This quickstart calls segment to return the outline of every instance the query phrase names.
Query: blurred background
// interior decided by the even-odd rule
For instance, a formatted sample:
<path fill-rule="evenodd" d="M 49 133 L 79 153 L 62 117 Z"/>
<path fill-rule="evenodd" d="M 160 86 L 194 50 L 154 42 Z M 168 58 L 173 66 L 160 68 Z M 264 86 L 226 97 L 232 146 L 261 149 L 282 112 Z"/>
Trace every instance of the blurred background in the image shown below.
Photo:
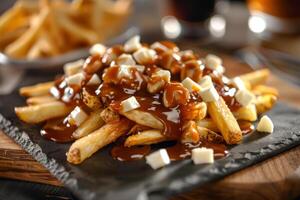
<path fill-rule="evenodd" d="M 300 44 L 300 0 L 184 0 L 75 0 L 71 1 L 57 0 L 21 0 L 17 1 L 11 0 L 1 0 L 0 5 L 0 12 L 4 13 L 0 19 L 0 67 L 0 82 L 0 94 L 9 93 L 18 82 L 25 68 L 30 69 L 34 68 L 41 72 L 46 68 L 58 68 L 67 62 L 88 56 L 88 47 L 97 42 L 102 42 L 109 45 L 123 42 L 129 37 L 137 33 L 141 34 L 143 41 L 152 42 L 156 40 L 172 40 L 178 43 L 183 48 L 202 49 L 220 53 L 227 53 L 239 57 L 253 68 L 265 66 L 284 79 L 299 86 Z M 51 15 L 44 19 L 46 23 L 42 23 L 43 13 L 46 7 Z M 36 27 L 39 21 L 41 31 Z M 24 13 L 18 14 L 20 9 Z M 10 87 L 3 87 L 4 83 Z M 9 78 L 9 74 L 14 74 Z"/>

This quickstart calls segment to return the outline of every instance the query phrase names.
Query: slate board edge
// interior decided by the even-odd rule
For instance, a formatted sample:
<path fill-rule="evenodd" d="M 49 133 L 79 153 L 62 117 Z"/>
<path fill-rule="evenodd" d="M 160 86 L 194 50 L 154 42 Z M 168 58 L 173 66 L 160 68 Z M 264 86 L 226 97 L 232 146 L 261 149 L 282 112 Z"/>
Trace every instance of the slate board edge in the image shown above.
<path fill-rule="evenodd" d="M 197 183 L 196 181 L 192 182 L 190 180 L 196 177 L 202 175 L 197 173 L 174 181 L 166 187 L 164 187 L 159 184 L 150 184 L 148 188 L 141 191 L 138 197 L 148 196 L 150 194 L 154 192 L 156 193 L 160 193 L 164 195 L 172 195 L 184 192 L 192 189 L 196 187 L 204 184 L 213 180 L 214 181 L 257 163 L 269 158 L 294 147 L 300 145 L 300 133 L 295 133 L 295 138 L 289 142 L 285 142 L 281 143 L 274 148 L 270 149 L 266 145 L 264 153 L 258 153 L 254 155 L 253 159 L 232 159 L 228 158 L 227 164 L 231 165 L 225 169 L 223 165 L 217 165 L 213 167 L 209 171 L 213 177 L 211 177 L 205 181 L 202 180 L 201 184 Z M 18 127 L 12 125 L 11 121 L 8 120 L 0 114 L 0 129 L 6 134 L 10 137 L 16 142 L 35 159 L 49 170 L 49 172 L 59 180 L 75 194 L 79 199 L 91 200 L 96 198 L 91 192 L 86 190 L 82 190 L 82 188 L 78 188 L 77 179 L 71 177 L 71 174 L 65 170 L 64 166 L 63 166 L 58 163 L 53 159 L 49 159 L 47 155 L 43 152 L 41 148 L 31 140 L 26 132 L 20 131 Z M 182 186 L 182 187 L 176 186 L 176 181 L 180 181 Z"/>

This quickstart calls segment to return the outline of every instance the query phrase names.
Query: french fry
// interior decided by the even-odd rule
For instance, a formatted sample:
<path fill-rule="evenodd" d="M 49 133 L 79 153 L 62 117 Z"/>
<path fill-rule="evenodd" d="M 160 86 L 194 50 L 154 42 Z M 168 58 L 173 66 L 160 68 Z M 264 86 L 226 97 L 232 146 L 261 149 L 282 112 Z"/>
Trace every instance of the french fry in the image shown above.
<path fill-rule="evenodd" d="M 88 118 L 88 119 L 83 122 L 73 133 L 73 137 L 77 139 L 85 136 L 98 129 L 102 126 L 103 126 L 104 122 L 100 114 L 101 114 L 102 110 L 99 109 L 99 110 L 92 112 Z"/>
<path fill-rule="evenodd" d="M 41 40 L 38 41 L 29 49 L 27 55 L 26 53 L 26 57 L 30 60 L 36 59 L 37 58 L 42 57 L 42 52 L 41 48 L 43 45 Z"/>
<path fill-rule="evenodd" d="M 101 117 L 105 123 L 107 123 L 111 121 L 119 120 L 120 119 L 120 115 L 119 114 L 108 107 L 108 108 L 103 109 L 101 113 L 100 114 Z"/>
<path fill-rule="evenodd" d="M 264 95 L 256 97 L 255 103 L 256 109 L 258 114 L 261 114 L 269 110 L 273 107 L 277 100 L 277 97 L 273 95 L 269 94 L 268 95 Z"/>
<path fill-rule="evenodd" d="M 279 96 L 279 93 L 277 89 L 276 88 L 264 85 L 258 85 L 256 86 L 252 89 L 252 91 L 253 93 L 258 96 L 259 95 L 273 95 L 277 97 Z"/>
<path fill-rule="evenodd" d="M 200 140 L 203 141 L 207 141 L 213 143 L 223 143 L 224 141 L 223 137 L 215 132 L 211 130 L 204 127 L 197 126 L 198 130 L 198 131 L 200 135 Z"/>
<path fill-rule="evenodd" d="M 15 108 L 15 112 L 20 119 L 25 122 L 30 123 L 39 123 L 44 121 L 50 119 L 58 117 L 63 117 L 70 113 L 72 109 L 72 107 L 68 106 L 61 102 L 57 101 L 53 102 L 42 104 L 28 106 L 22 107 L 17 107 Z"/>
<path fill-rule="evenodd" d="M 210 130 L 215 132 L 219 132 L 219 130 L 217 126 L 214 121 L 210 118 L 204 118 L 206 119 L 198 120 L 196 122 L 199 127 L 201 127 L 206 128 Z"/>
<path fill-rule="evenodd" d="M 25 27 L 21 27 L 11 32 L 5 33 L 3 33 L 0 39 L 0 49 L 3 50 L 6 46 L 14 41 L 18 38 L 22 36 L 21 35 L 25 32 L 27 28 Z"/>
<path fill-rule="evenodd" d="M 224 139 L 225 140 L 227 144 L 236 144 L 241 142 L 242 138 L 242 133 L 236 119 L 235 119 L 233 115 L 227 106 L 225 102 L 221 96 L 217 101 L 207 103 L 208 108 L 208 112 L 213 121 L 215 122 L 218 128 L 222 134 Z"/>
<path fill-rule="evenodd" d="M 237 111 L 233 112 L 233 114 L 237 120 L 241 120 L 252 121 L 252 122 L 257 120 L 257 115 L 256 106 L 254 104 L 250 104 L 247 106 L 245 106 L 238 109 Z"/>
<path fill-rule="evenodd" d="M 52 81 L 50 82 L 40 83 L 32 86 L 28 86 L 20 88 L 19 92 L 21 96 L 30 97 L 41 96 L 48 95 L 49 93 L 50 88 L 54 86 L 54 82 Z"/>
<path fill-rule="evenodd" d="M 61 35 L 63 34 L 61 30 L 58 26 L 57 24 L 57 20 L 55 17 L 55 11 L 54 13 L 55 8 L 50 4 L 47 5 L 47 6 L 49 10 L 49 14 L 47 20 L 47 30 L 49 34 L 49 39 L 54 46 L 54 43 L 58 52 L 57 53 L 57 54 L 62 52 L 63 51 L 64 51 L 65 44 L 64 39 Z"/>
<path fill-rule="evenodd" d="M 57 17 L 59 18 L 58 23 L 59 27 L 70 35 L 72 35 L 78 39 L 78 40 L 83 41 L 90 45 L 97 43 L 99 41 L 99 37 L 98 36 L 93 30 L 89 29 L 88 29 L 77 24 L 71 20 L 66 16 L 63 14 L 59 14 Z"/>
<path fill-rule="evenodd" d="M 38 17 L 36 17 L 33 21 L 31 26 L 22 36 L 12 43 L 7 46 L 4 51 L 5 51 L 6 54 L 12 57 L 19 58 L 20 58 L 27 54 L 27 52 L 31 46 L 42 29 L 43 26 L 49 13 L 48 14 L 48 10 L 43 10 Z"/>
<path fill-rule="evenodd" d="M 72 144 L 67 154 L 67 158 L 68 162 L 75 164 L 79 164 L 103 147 L 113 142 L 122 135 L 124 134 L 131 128 L 132 124 L 128 119 L 124 118 L 118 121 L 114 121 L 106 124 L 99 129 L 93 132 L 88 135 L 77 140 Z"/>
<path fill-rule="evenodd" d="M 124 146 L 128 147 L 140 145 L 148 145 L 158 143 L 164 141 L 168 140 L 167 139 L 161 132 L 160 130 L 152 129 L 150 130 L 146 130 L 138 133 L 134 135 L 129 136 L 126 140 L 124 144 Z"/>
<path fill-rule="evenodd" d="M 91 92 L 87 91 L 89 90 L 83 89 L 82 94 L 82 99 L 83 103 L 89 107 L 90 108 L 94 110 L 97 110 L 101 108 L 102 106 L 102 104 L 99 98 L 96 96 L 92 94 L 89 93 Z"/>
<path fill-rule="evenodd" d="M 153 128 L 154 129 L 162 130 L 164 127 L 164 126 L 161 121 L 160 121 L 150 113 L 138 110 L 130 110 L 132 111 L 124 112 L 120 112 L 120 114 L 133 121 L 137 123 L 138 124 Z"/>
<path fill-rule="evenodd" d="M 270 74 L 270 71 L 267 69 L 261 69 L 263 70 L 259 70 L 245 74 L 241 75 L 240 77 L 243 81 L 248 82 L 251 86 L 252 89 L 255 86 L 265 83 Z"/>
<path fill-rule="evenodd" d="M 22 7 L 17 4 L 15 4 L 15 6 L 11 9 L 8 10 L 1 16 L 0 21 L 0 33 L 2 34 L 7 31 L 8 26 L 10 26 L 12 20 L 17 19 L 23 17 Z"/>
<path fill-rule="evenodd" d="M 34 105 L 47 103 L 57 101 L 57 99 L 51 96 L 47 96 L 49 95 L 45 96 L 39 96 L 31 97 L 26 100 L 26 103 L 29 105 Z"/>
<path fill-rule="evenodd" d="M 182 131 L 181 142 L 184 143 L 198 143 L 200 140 L 200 134 L 199 134 L 196 122 L 191 120 L 191 121 L 184 122 L 182 129 L 183 129 Z"/>
<path fill-rule="evenodd" d="M 207 106 L 205 102 L 199 102 L 195 103 L 193 102 L 186 105 L 185 104 L 185 109 L 182 110 L 181 115 L 184 120 L 200 120 L 206 117 L 207 113 Z"/>

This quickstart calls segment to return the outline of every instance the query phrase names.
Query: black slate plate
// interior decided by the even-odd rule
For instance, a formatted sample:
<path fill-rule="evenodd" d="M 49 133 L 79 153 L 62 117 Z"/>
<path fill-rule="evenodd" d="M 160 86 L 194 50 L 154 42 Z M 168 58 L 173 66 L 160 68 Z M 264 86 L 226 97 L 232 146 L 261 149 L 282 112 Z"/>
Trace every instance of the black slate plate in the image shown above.
<path fill-rule="evenodd" d="M 89 200 L 100 199 L 147 199 L 147 197 L 159 196 L 164 197 L 168 195 L 185 191 L 192 188 L 221 178 L 227 175 L 275 155 L 288 149 L 300 144 L 300 110 L 289 107 L 279 102 L 274 109 L 268 113 L 275 125 L 275 130 L 273 134 L 264 134 L 255 132 L 244 138 L 243 144 L 231 147 L 229 157 L 218 160 L 212 165 L 193 165 L 190 160 L 186 160 L 178 162 L 174 162 L 170 165 L 162 169 L 154 171 L 143 161 L 125 162 L 114 161 L 109 154 L 110 145 L 103 149 L 79 166 L 75 166 L 67 163 L 65 154 L 70 144 L 59 144 L 46 140 L 39 135 L 39 127 L 35 126 L 31 126 L 21 123 L 16 117 L 13 111 L 14 106 L 25 105 L 24 100 L 16 91 L 8 96 L 0 96 L 0 128 L 16 141 L 38 161 L 44 165 L 49 171 L 66 185 L 77 196 L 81 199 Z M 27 73 L 21 85 L 28 85 L 43 80 L 52 79 L 52 75 L 46 75 Z"/>

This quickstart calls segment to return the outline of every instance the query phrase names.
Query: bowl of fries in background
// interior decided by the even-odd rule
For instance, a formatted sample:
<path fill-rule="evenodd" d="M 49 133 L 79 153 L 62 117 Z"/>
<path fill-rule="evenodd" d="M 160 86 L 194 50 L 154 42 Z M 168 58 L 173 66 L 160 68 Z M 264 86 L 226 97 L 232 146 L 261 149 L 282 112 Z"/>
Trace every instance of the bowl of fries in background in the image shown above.
<path fill-rule="evenodd" d="M 120 0 L 116 1 L 106 0 L 75 0 L 71 1 L 59 0 L 49 1 L 51 0 L 18 0 L 9 9 L 4 11 L 0 18 L 0 46 L 1 54 L 0 64 L 23 68 L 41 68 L 59 66 L 68 62 L 87 56 L 89 47 L 93 44 L 106 41 L 119 36 L 121 32 L 125 30 L 127 22 L 131 9 L 131 0 Z M 2 6 L 6 4 L 11 4 L 11 2 L 1 2 Z"/>

